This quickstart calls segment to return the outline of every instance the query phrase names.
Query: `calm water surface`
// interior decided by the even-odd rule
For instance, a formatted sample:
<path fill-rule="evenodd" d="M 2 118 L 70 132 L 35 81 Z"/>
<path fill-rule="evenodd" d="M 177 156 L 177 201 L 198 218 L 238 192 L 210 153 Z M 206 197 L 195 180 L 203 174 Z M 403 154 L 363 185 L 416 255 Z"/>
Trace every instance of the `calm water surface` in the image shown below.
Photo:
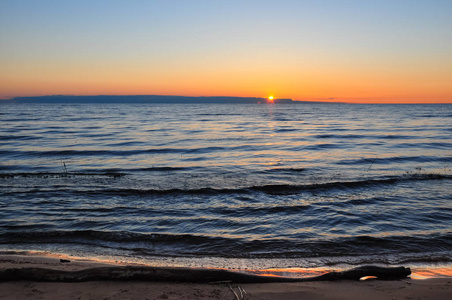
<path fill-rule="evenodd" d="M 0 104 L 0 250 L 39 250 L 168 265 L 223 266 L 242 268 L 295 267 L 317 267 L 374 263 L 452 265 L 452 105 L 357 105 L 345 104 L 215 105 L 177 104 L 173 105 L 81 104 Z"/>

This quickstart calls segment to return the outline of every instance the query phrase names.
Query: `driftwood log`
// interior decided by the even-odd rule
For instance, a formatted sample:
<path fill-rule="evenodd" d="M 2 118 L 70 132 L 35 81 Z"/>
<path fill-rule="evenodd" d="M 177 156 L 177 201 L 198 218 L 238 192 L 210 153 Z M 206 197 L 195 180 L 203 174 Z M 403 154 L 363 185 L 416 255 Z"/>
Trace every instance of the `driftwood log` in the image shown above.
<path fill-rule="evenodd" d="M 368 276 L 374 276 L 379 279 L 386 280 L 401 279 L 406 277 L 411 274 L 411 269 L 403 267 L 390 267 L 364 266 L 341 272 L 331 272 L 318 276 L 306 278 L 294 278 L 271 276 L 261 276 L 223 270 L 208 269 L 173 268 L 151 267 L 124 266 L 126 267 L 106 267 L 94 268 L 77 271 L 68 271 L 40 268 L 15 268 L 0 270 L 0 282 L 25 280 L 32 281 L 67 282 L 99 281 L 106 280 L 131 281 L 129 280 L 149 281 L 189 282 L 194 283 L 221 282 L 250 283 L 289 282 L 324 281 L 347 280 L 358 280 L 363 277 Z"/>

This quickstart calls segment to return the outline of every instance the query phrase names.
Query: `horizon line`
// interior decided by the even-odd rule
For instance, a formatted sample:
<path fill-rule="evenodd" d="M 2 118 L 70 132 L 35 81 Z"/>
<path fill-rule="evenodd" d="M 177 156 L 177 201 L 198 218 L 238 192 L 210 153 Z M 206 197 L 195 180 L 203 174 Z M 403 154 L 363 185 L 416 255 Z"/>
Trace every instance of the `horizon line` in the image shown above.
<path fill-rule="evenodd" d="M 196 98 L 226 98 L 233 99 L 231 98 L 240 99 L 259 99 L 268 101 L 269 97 L 257 96 L 226 96 L 222 95 L 196 96 L 174 95 L 148 94 L 94 94 L 88 95 L 66 94 L 49 94 L 47 95 L 17 96 L 10 98 L 2 98 L 0 101 L 12 101 L 20 99 L 55 97 L 77 97 L 81 98 L 86 97 L 153 97 Z M 273 102 L 283 101 L 288 102 L 299 102 L 322 103 L 356 104 L 452 104 L 452 101 L 448 102 L 406 102 L 402 101 L 398 102 L 376 102 L 374 98 L 369 97 L 363 98 L 349 98 L 350 100 L 338 98 L 339 97 L 325 97 L 306 99 L 299 99 L 280 97 L 274 97 Z M 373 99 L 371 102 L 367 101 L 364 99 Z M 362 100 L 360 101 L 354 101 L 351 99 Z"/>

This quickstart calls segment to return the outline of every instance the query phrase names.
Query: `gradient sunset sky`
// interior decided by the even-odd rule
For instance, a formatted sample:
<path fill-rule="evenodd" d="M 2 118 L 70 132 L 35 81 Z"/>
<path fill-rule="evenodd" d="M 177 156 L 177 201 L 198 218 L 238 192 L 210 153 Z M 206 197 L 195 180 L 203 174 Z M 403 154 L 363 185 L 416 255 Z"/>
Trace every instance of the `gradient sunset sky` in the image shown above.
<path fill-rule="evenodd" d="M 87 0 L 68 1 L 60 0 L 0 0 L 0 99 L 22 96 L 65 94 L 76 95 L 139 95 L 148 94 L 194 96 L 239 96 L 291 98 L 295 100 L 319 100 L 357 102 L 393 102 L 452 103 L 452 0 L 376 0 L 334 1 L 272 0 L 154 0 L 143 1 Z"/>

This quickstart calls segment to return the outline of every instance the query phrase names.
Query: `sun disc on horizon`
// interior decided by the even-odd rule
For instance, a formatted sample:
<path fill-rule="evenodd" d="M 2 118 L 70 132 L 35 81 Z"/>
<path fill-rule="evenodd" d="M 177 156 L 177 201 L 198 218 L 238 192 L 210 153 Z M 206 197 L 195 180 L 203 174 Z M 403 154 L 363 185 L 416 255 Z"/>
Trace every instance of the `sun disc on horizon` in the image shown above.
<path fill-rule="evenodd" d="M 274 97 L 273 96 L 269 96 L 268 99 L 269 101 L 273 101 L 274 99 Z"/>

